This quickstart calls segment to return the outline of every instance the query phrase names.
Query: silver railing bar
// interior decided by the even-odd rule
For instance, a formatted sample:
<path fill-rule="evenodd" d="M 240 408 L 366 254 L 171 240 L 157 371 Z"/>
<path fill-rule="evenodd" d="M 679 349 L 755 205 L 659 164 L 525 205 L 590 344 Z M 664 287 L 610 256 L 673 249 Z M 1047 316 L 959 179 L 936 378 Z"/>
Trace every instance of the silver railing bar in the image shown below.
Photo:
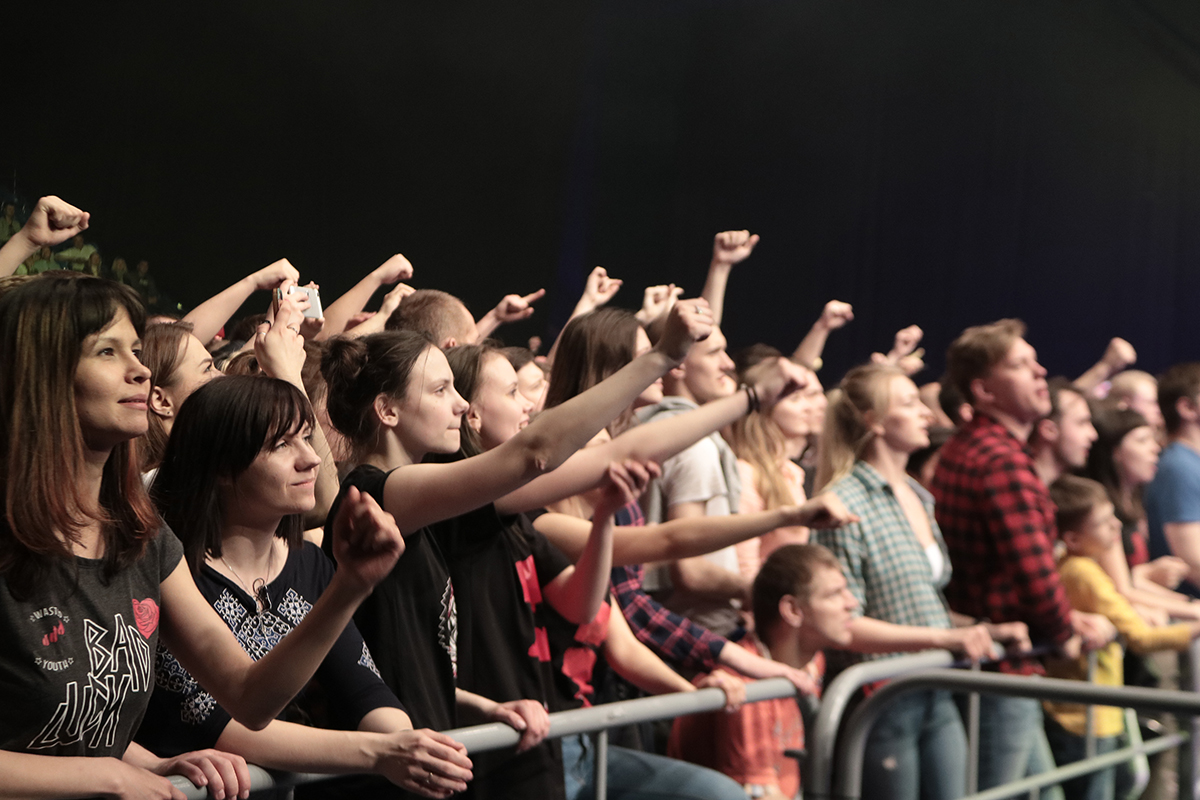
<path fill-rule="evenodd" d="M 856 800 L 861 797 L 861 774 L 866 741 L 871 727 L 883 709 L 900 694 L 919 689 L 938 689 L 1095 704 L 1163 711 L 1179 714 L 1200 715 L 1200 695 L 1190 692 L 1132 687 L 1099 686 L 1078 681 L 942 669 L 933 669 L 897 677 L 881 688 L 855 710 L 847 722 L 838 755 L 834 789 L 835 797 Z"/>
<path fill-rule="evenodd" d="M 722 709 L 726 701 L 724 692 L 716 687 L 698 690 L 623 701 L 551 714 L 549 738 L 604 730 L 621 725 L 652 721 Z M 466 745 L 469 754 L 515 745 L 519 740 L 519 733 L 501 722 L 475 726 L 445 731 L 447 735 Z M 273 775 L 256 766 L 251 766 L 251 792 L 345 777 L 339 775 L 284 773 Z M 785 678 L 771 678 L 746 683 L 746 703 L 796 696 L 795 686 Z M 198 788 L 179 775 L 170 779 L 190 800 L 206 800 L 207 790 Z M 597 778 L 599 782 L 602 762 L 597 752 Z"/>

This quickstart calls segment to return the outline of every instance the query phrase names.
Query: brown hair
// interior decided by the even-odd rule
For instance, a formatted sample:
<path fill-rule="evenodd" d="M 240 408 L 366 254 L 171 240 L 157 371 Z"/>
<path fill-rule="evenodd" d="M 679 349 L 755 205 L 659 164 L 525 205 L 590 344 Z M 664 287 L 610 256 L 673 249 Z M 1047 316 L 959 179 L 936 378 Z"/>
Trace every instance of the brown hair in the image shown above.
<path fill-rule="evenodd" d="M 405 297 L 385 323 L 385 331 L 412 331 L 425 334 L 439 346 L 448 338 L 455 338 L 458 344 L 464 344 L 463 314 L 470 314 L 459 299 L 444 291 L 429 289 L 420 289 Z"/>
<path fill-rule="evenodd" d="M 555 359 L 551 369 L 544 407 L 548 409 L 561 404 L 601 382 L 634 360 L 636 348 L 636 331 L 640 324 L 632 312 L 622 309 L 605 307 L 571 319 L 559 337 Z M 609 426 L 611 434 L 626 429 L 632 421 L 633 409 L 628 409 Z"/>
<path fill-rule="evenodd" d="M 1015 341 L 1026 334 L 1026 325 L 1018 319 L 1002 319 L 992 323 L 967 328 L 947 349 L 947 380 L 955 386 L 966 402 L 974 404 L 974 397 L 971 387 L 972 381 L 986 377 L 994 366 L 1004 360 Z"/>
<path fill-rule="evenodd" d="M 1195 402 L 1200 394 L 1200 363 L 1190 362 L 1174 365 L 1159 379 L 1158 390 L 1158 402 L 1164 418 L 1165 427 L 1168 434 L 1175 434 L 1183 423 L 1177 409 L 1179 399 L 1186 398 Z"/>
<path fill-rule="evenodd" d="M 792 595 L 802 602 L 807 602 L 810 596 L 812 580 L 819 568 L 841 569 L 839 562 L 830 550 L 820 545 L 811 543 L 786 545 L 777 549 L 766 559 L 753 583 L 751 593 L 755 624 L 761 635 L 770 629 L 779 619 L 779 602 L 786 595 Z"/>
<path fill-rule="evenodd" d="M 104 543 L 104 576 L 108 579 L 137 560 L 159 527 L 159 519 L 147 497 L 140 474 L 134 439 L 116 445 L 104 465 L 98 507 L 93 508 L 80 493 L 84 463 L 83 435 L 75 405 L 74 378 L 85 339 L 108 328 L 122 308 L 140 336 L 144 329 L 144 310 L 136 293 L 127 286 L 79 273 L 59 272 L 40 275 L 7 292 L 0 300 L 0 383 L 0 486 L 4 504 L 4 530 L 0 538 L 0 568 L 14 597 L 29 594 L 53 561 L 70 562 L 82 529 L 99 521 Z"/>
<path fill-rule="evenodd" d="M 753 467 L 756 490 L 764 502 L 764 508 L 772 509 L 795 504 L 797 500 L 789 486 L 781 465 L 786 458 L 786 436 L 768 412 L 752 411 L 734 422 L 729 428 L 729 442 L 736 456 Z M 755 370 L 759 365 L 781 357 L 775 349 L 765 345 L 755 345 L 754 349 L 740 353 L 738 374 L 742 382 L 753 383 Z"/>
<path fill-rule="evenodd" d="M 193 330 L 192 324 L 185 322 L 149 325 L 143 338 L 142 362 L 152 371 L 148 391 L 152 392 L 155 387 L 171 388 L 176 384 L 178 370 L 181 364 L 186 340 Z M 166 447 L 169 434 L 161 417 L 150 410 L 149 415 L 149 425 L 141 450 L 141 460 L 140 469 L 144 472 L 158 466 Z"/>
<path fill-rule="evenodd" d="M 435 346 L 428 335 L 411 331 L 386 331 L 359 338 L 334 337 L 328 341 L 321 362 L 321 371 L 327 385 L 327 408 L 331 422 L 356 450 L 361 451 L 370 447 L 378 435 L 378 422 L 374 412 L 374 399 L 381 394 L 399 398 L 405 396 L 414 365 L 429 348 Z"/>
<path fill-rule="evenodd" d="M 1119 518 L 1123 524 L 1135 523 L 1145 515 L 1142 499 L 1142 487 L 1133 487 L 1130 504 L 1124 501 L 1120 478 L 1114 459 L 1115 452 L 1126 436 L 1137 428 L 1150 426 L 1148 421 L 1139 413 L 1130 409 L 1121 409 L 1104 404 L 1096 406 L 1093 411 L 1093 425 L 1097 432 L 1097 439 L 1089 450 L 1086 468 L 1087 477 L 1097 481 L 1104 486 Z"/>
<path fill-rule="evenodd" d="M 1060 534 L 1071 531 L 1078 532 L 1089 515 L 1096 506 L 1109 500 L 1108 495 L 1103 485 L 1097 481 L 1068 474 L 1064 474 L 1050 485 L 1049 490 L 1051 498 L 1057 507 L 1056 514 L 1056 524 Z"/>
<path fill-rule="evenodd" d="M 455 390 L 469 403 L 474 403 L 476 394 L 481 386 L 483 368 L 489 358 L 504 358 L 502 352 L 495 346 L 495 342 L 490 340 L 477 344 L 457 346 L 446 351 L 446 356 L 453 374 Z M 470 425 L 467 414 L 464 414 L 460 422 L 461 438 L 461 450 L 467 457 L 481 454 L 484 449 L 479 433 Z"/>
<path fill-rule="evenodd" d="M 818 447 L 818 465 L 814 490 L 819 491 L 849 474 L 857 461 L 863 458 L 874 436 L 864 415 L 871 413 L 881 417 L 886 414 L 891 400 L 891 383 L 894 378 L 906 376 L 899 368 L 886 364 L 866 364 L 852 369 L 830 395 L 823 430 Z"/>

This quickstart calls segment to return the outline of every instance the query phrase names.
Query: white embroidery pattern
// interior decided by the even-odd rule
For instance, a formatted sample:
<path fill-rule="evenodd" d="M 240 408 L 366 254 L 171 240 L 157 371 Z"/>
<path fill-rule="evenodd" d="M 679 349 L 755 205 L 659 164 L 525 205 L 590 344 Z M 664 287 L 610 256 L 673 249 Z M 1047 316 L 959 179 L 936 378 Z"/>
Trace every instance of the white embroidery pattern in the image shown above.
<path fill-rule="evenodd" d="M 369 669 L 374 675 L 382 680 L 381 675 L 369 650 L 364 641 L 362 648 L 362 652 L 359 660 L 358 665 Z"/>

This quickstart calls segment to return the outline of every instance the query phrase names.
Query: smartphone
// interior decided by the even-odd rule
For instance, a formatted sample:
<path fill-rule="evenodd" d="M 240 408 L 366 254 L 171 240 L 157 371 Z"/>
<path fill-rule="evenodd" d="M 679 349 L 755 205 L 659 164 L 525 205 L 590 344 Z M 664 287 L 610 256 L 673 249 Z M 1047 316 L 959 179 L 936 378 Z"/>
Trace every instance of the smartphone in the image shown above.
<path fill-rule="evenodd" d="M 295 292 L 301 292 L 307 295 L 310 303 L 308 308 L 304 310 L 303 315 L 307 318 L 319 318 L 323 317 L 323 312 L 318 289 L 314 287 L 308 287 L 292 285 L 288 287 L 288 293 L 289 295 Z"/>

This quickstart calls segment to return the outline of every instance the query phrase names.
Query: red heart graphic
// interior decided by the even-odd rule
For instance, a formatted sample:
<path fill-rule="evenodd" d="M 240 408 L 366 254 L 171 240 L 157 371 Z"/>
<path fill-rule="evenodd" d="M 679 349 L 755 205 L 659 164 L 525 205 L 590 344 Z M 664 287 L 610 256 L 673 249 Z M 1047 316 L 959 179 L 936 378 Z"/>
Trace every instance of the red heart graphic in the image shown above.
<path fill-rule="evenodd" d="M 145 638 L 149 639 L 156 629 L 159 621 L 159 609 L 155 600 L 149 598 L 142 601 L 132 598 L 133 611 L 136 625 L 139 631 Z"/>

